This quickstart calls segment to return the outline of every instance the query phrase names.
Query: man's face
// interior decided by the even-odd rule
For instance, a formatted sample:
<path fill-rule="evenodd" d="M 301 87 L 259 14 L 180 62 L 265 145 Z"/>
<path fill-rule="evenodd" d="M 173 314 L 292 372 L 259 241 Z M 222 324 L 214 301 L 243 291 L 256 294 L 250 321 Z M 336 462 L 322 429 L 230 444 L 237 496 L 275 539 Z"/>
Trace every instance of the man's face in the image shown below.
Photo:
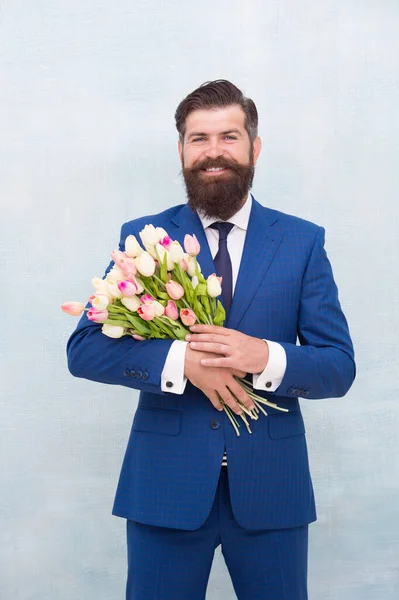
<path fill-rule="evenodd" d="M 255 164 L 260 153 L 261 143 L 258 136 L 252 146 L 245 125 L 245 114 L 239 105 L 232 105 L 224 108 L 197 110 L 189 114 L 186 120 L 186 129 L 183 146 L 180 142 L 178 148 L 182 163 L 189 204 L 195 211 L 200 211 L 206 216 L 227 220 L 239 210 L 245 201 L 252 184 Z"/>

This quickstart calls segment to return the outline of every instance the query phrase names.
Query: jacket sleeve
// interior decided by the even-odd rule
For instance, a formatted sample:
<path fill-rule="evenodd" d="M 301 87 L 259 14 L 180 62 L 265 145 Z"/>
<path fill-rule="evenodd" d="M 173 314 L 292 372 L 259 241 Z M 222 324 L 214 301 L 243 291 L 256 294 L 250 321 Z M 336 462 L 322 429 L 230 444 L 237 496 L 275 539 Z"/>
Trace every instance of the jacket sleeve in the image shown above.
<path fill-rule="evenodd" d="M 300 396 L 313 399 L 322 398 L 341 397 L 345 395 L 353 383 L 356 373 L 353 347 L 346 319 L 341 308 L 331 266 L 324 248 L 325 230 L 321 226 L 317 233 L 310 257 L 303 277 L 298 322 L 297 334 L 300 345 L 284 342 L 280 342 L 286 352 L 287 366 L 283 380 L 273 396 Z"/>
<path fill-rule="evenodd" d="M 69 338 L 67 346 L 67 353 L 68 367 L 72 375 L 98 382 L 114 385 L 121 385 L 140 390 L 166 395 L 161 389 L 161 376 L 165 361 L 173 341 L 172 339 L 154 339 L 142 341 L 135 340 L 130 336 L 124 336 L 118 339 L 109 338 L 102 333 L 100 324 L 89 321 L 85 312 L 79 322 L 76 329 Z M 133 232 L 130 224 L 124 224 L 122 228 L 119 249 L 124 251 L 126 235 Z M 105 276 L 115 263 L 111 262 L 105 272 Z"/>

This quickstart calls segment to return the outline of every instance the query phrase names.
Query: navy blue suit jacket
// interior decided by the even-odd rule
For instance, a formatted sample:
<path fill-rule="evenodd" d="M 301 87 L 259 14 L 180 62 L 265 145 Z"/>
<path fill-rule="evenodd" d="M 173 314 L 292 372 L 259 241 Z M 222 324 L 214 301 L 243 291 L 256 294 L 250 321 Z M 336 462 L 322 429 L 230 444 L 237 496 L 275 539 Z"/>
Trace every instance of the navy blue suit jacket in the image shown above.
<path fill-rule="evenodd" d="M 68 343 L 68 364 L 72 375 L 104 383 L 127 386 L 141 391 L 122 468 L 113 513 L 146 524 L 190 530 L 198 528 L 204 523 L 211 509 L 220 471 L 223 452 L 227 449 L 231 501 L 236 521 L 246 529 L 285 528 L 308 524 L 316 518 L 313 490 L 309 469 L 304 424 L 297 398 L 316 399 L 344 396 L 355 377 L 354 353 L 345 317 L 341 309 L 331 267 L 324 248 L 324 229 L 310 222 L 266 208 L 253 200 L 243 254 L 231 309 L 225 326 L 252 336 L 277 341 L 284 347 L 287 357 L 287 368 L 280 386 L 274 393 L 258 392 L 290 410 L 288 414 L 268 409 L 269 416 L 251 423 L 252 435 L 243 428 L 238 438 L 224 413 L 218 413 L 201 391 L 189 382 L 183 395 L 161 392 L 161 375 L 172 340 L 149 340 L 138 342 L 127 336 L 117 340 L 108 338 L 101 333 L 101 325 L 90 322 L 84 314 Z M 124 250 L 124 241 L 129 234 L 137 236 L 147 223 L 162 227 L 182 244 L 186 233 L 195 233 L 201 245 L 199 260 L 205 277 L 214 272 L 215 268 L 203 228 L 197 214 L 187 205 L 179 205 L 153 216 L 137 219 L 123 225 L 119 249 Z M 216 429 L 210 425 L 216 420 L 221 424 Z"/>

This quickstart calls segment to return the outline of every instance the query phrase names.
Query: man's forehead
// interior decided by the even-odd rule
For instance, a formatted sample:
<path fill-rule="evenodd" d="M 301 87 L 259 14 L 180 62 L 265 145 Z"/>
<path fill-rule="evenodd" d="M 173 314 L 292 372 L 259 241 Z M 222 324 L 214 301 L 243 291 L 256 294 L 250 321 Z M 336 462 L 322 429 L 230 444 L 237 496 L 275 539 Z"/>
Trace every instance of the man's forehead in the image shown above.
<path fill-rule="evenodd" d="M 193 131 L 201 131 L 209 133 L 234 129 L 245 131 L 245 113 L 239 105 L 232 105 L 227 107 L 210 109 L 201 109 L 193 111 L 186 117 L 186 135 L 188 135 Z"/>

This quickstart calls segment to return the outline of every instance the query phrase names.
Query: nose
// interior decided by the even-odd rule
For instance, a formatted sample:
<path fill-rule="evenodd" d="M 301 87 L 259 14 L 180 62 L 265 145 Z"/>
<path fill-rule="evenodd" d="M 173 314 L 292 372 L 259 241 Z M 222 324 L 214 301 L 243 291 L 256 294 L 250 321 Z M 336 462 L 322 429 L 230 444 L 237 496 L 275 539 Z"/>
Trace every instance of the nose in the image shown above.
<path fill-rule="evenodd" d="M 223 148 L 220 147 L 218 140 L 209 140 L 209 142 L 206 149 L 205 148 L 205 153 L 206 157 L 215 159 L 222 155 L 223 155 Z"/>

